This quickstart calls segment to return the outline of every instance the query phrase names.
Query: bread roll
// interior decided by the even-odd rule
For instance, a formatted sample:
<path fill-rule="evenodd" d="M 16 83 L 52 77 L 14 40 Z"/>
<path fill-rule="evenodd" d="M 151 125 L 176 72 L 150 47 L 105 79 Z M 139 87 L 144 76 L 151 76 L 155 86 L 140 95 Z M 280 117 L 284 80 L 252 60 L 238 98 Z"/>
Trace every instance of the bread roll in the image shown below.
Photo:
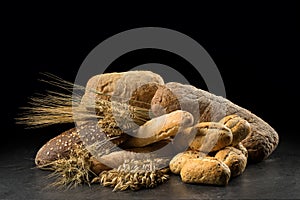
<path fill-rule="evenodd" d="M 180 174 L 180 172 L 183 166 L 192 159 L 199 158 L 201 156 L 200 153 L 201 152 L 189 150 L 188 151 L 182 152 L 173 157 L 169 164 L 170 171 L 175 174 Z"/>
<path fill-rule="evenodd" d="M 247 163 L 247 159 L 245 155 L 239 150 L 233 147 L 227 147 L 216 153 L 215 157 L 225 163 L 229 168 L 231 172 L 231 177 L 235 177 L 243 173 L 246 167 Z"/>
<path fill-rule="evenodd" d="M 231 145 L 233 146 L 237 145 L 243 140 L 247 137 L 251 130 L 250 124 L 248 122 L 237 115 L 228 115 L 220 120 L 219 122 L 223 124 L 231 130 L 233 137 L 233 139 Z"/>
<path fill-rule="evenodd" d="M 207 153 L 221 149 L 231 144 L 232 140 L 232 134 L 229 128 L 228 128 L 224 125 L 220 123 L 214 122 L 203 122 L 195 125 L 193 128 L 197 131 L 194 139 L 190 145 L 190 149 L 195 150 L 199 150 L 199 151 Z"/>
<path fill-rule="evenodd" d="M 186 183 L 201 184 L 222 185 L 227 185 L 230 178 L 231 174 L 230 170 L 227 165 L 222 162 L 216 158 L 212 157 L 204 157 L 206 158 L 202 158 L 192 159 L 183 166 L 180 173 L 182 181 Z"/>

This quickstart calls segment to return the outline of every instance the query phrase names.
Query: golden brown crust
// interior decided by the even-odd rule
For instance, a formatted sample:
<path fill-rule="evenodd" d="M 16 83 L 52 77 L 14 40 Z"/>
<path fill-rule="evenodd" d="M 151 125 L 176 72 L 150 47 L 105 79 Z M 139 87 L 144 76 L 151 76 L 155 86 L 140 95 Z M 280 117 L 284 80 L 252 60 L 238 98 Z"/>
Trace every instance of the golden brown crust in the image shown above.
<path fill-rule="evenodd" d="M 227 185 L 231 175 L 230 170 L 227 165 L 226 165 L 222 162 L 216 158 L 212 157 L 204 157 L 206 158 L 202 158 L 192 159 L 183 166 L 180 173 L 182 181 L 186 183 L 202 184 L 223 185 Z"/>
<path fill-rule="evenodd" d="M 232 146 L 234 146 L 238 144 L 247 137 L 251 130 L 250 124 L 248 122 L 237 115 L 228 115 L 220 120 L 219 122 L 223 124 L 230 129 L 233 135 Z"/>
<path fill-rule="evenodd" d="M 119 102 L 128 102 L 133 94 L 138 88 L 142 87 L 146 89 L 142 86 L 149 83 L 154 83 L 162 85 L 164 84 L 163 80 L 160 75 L 154 73 L 150 71 L 127 71 L 129 72 L 115 73 L 106 73 L 94 76 L 90 78 L 86 86 L 86 90 L 84 95 L 81 101 L 81 105 L 85 106 L 87 109 L 92 110 L 96 108 L 95 103 L 101 100 L 113 100 Z M 135 93 L 134 96 L 141 98 L 141 95 Z M 143 92 L 143 90 L 139 90 L 139 92 Z M 155 91 L 149 90 L 153 93 Z"/>
<path fill-rule="evenodd" d="M 208 153 L 209 152 L 216 151 L 230 145 L 232 141 L 232 134 L 229 128 L 228 128 L 224 125 L 220 123 L 214 122 L 203 122 L 196 124 L 193 128 L 197 131 L 196 135 L 194 139 L 190 145 L 190 148 L 194 150 L 198 150 L 202 152 Z"/>
<path fill-rule="evenodd" d="M 214 158 L 216 158 L 225 163 L 229 168 L 231 172 L 231 177 L 235 177 L 243 173 L 246 167 L 247 163 L 247 159 L 245 155 L 239 150 L 233 147 L 227 147 L 223 149 L 219 151 L 218 151 Z"/>
<path fill-rule="evenodd" d="M 235 147 L 235 148 L 239 150 L 244 154 L 247 159 L 248 157 L 248 152 L 246 148 L 245 148 L 241 142 L 233 147 Z"/>
<path fill-rule="evenodd" d="M 228 115 L 236 114 L 248 122 L 251 127 L 251 132 L 241 143 L 247 148 L 250 162 L 258 162 L 267 158 L 276 148 L 279 142 L 279 138 L 277 132 L 268 124 L 260 118 L 249 111 L 237 105 L 222 97 L 214 95 L 206 91 L 191 86 L 173 82 L 165 85 L 168 89 L 159 88 L 153 98 L 152 104 L 152 108 L 161 108 L 165 111 L 173 111 L 177 109 L 185 110 L 192 113 L 196 122 L 218 121 Z M 163 92 L 168 90 L 173 92 L 165 92 Z M 198 114 L 194 111 L 198 109 Z M 176 103 L 174 108 L 174 101 Z"/>
<path fill-rule="evenodd" d="M 89 109 L 95 109 L 95 106 L 93 106 L 97 100 L 98 99 L 109 100 L 116 86 L 117 81 L 125 74 L 123 73 L 107 73 L 105 74 L 95 75 L 89 79 L 86 85 L 86 89 L 81 101 L 81 104 L 86 106 Z"/>
<path fill-rule="evenodd" d="M 161 117 L 154 118 L 146 122 L 144 125 L 140 126 L 136 133 L 137 134 L 134 134 L 132 138 L 130 138 L 126 141 L 126 145 L 129 147 L 143 147 L 158 141 L 171 137 L 175 136 L 180 130 L 190 126 L 193 124 L 193 116 L 189 113 L 185 111 L 178 110 L 171 113 L 160 116 Z"/>
<path fill-rule="evenodd" d="M 173 157 L 169 164 L 170 171 L 175 174 L 180 174 L 180 172 L 183 166 L 192 159 L 199 158 L 200 156 L 200 152 L 191 150 L 187 150 L 189 151 L 182 152 Z"/>

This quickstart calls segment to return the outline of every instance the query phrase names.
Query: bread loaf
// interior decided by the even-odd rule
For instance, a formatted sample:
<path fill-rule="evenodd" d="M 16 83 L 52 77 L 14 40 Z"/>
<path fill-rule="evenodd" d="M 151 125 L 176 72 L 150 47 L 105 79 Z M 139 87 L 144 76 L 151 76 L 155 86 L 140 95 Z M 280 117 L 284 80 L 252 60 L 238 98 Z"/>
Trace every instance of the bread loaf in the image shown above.
<path fill-rule="evenodd" d="M 146 88 L 142 86 L 146 85 L 144 84 L 154 83 L 162 85 L 164 84 L 163 80 L 161 76 L 150 71 L 127 71 L 129 72 L 115 73 L 106 73 L 94 76 L 90 78 L 86 86 L 85 94 L 83 96 L 81 102 L 82 105 L 91 110 L 95 110 L 97 102 L 101 100 L 112 100 L 118 102 L 123 102 L 128 103 L 128 102 L 132 96 L 132 100 L 140 99 L 142 95 L 137 93 L 136 90 L 141 87 Z M 140 90 L 138 91 L 143 92 L 144 90 Z M 149 90 L 153 93 L 155 91 Z M 133 103 L 133 101 L 130 102 Z"/>
<path fill-rule="evenodd" d="M 239 106 L 222 97 L 215 95 L 203 90 L 194 87 L 190 85 L 185 85 L 178 83 L 172 82 L 166 84 L 165 87 L 158 88 L 152 100 L 151 105 L 152 112 L 157 115 L 174 111 L 180 109 L 190 112 L 194 117 L 195 122 L 205 122 L 214 121 L 216 122 L 220 120 L 225 116 L 235 114 L 249 122 L 251 128 L 251 132 L 241 143 L 247 148 L 249 156 L 249 161 L 258 162 L 267 158 L 277 147 L 279 140 L 277 132 L 268 124 L 260 118 L 246 109 Z"/>
<path fill-rule="evenodd" d="M 75 127 L 64 132 L 50 140 L 40 148 L 36 155 L 35 160 L 35 164 L 38 166 L 42 166 L 60 158 L 67 157 L 71 151 L 81 145 L 82 145 L 82 142 Z"/>
<path fill-rule="evenodd" d="M 182 181 L 186 183 L 201 184 L 222 185 L 227 185 L 230 178 L 231 174 L 230 170 L 227 165 L 222 162 L 216 158 L 212 157 L 206 157 L 202 158 L 192 159 L 183 166 L 180 173 Z"/>

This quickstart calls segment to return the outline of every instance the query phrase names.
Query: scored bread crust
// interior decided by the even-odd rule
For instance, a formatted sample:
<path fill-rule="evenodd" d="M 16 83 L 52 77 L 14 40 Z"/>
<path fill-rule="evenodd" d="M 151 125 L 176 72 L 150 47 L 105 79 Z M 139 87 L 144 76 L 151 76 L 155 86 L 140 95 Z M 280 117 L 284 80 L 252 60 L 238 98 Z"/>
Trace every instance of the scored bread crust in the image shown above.
<path fill-rule="evenodd" d="M 247 163 L 247 159 L 246 157 L 240 150 L 233 147 L 227 147 L 221 150 L 216 153 L 215 157 L 226 164 L 229 168 L 231 172 L 231 176 L 234 177 L 235 177 L 243 173 L 246 167 Z"/>
<path fill-rule="evenodd" d="M 169 164 L 170 170 L 172 173 L 176 174 L 180 174 L 180 172 L 183 166 L 190 160 L 195 158 L 199 158 L 200 157 L 200 153 L 197 151 L 191 150 L 187 150 L 189 151 L 182 152 L 173 157 Z"/>
<path fill-rule="evenodd" d="M 217 96 L 206 91 L 202 90 L 190 85 L 186 85 L 173 82 L 169 82 L 163 87 L 158 88 L 152 100 L 151 105 L 152 112 L 157 115 L 174 111 L 175 110 L 185 110 L 193 114 L 195 122 L 205 122 L 214 121 L 216 122 L 228 115 L 236 114 L 248 122 L 251 127 L 251 132 L 241 143 L 247 148 L 249 156 L 249 161 L 254 162 L 258 162 L 267 158 L 276 148 L 279 142 L 279 137 L 276 131 L 267 123 L 259 117 L 252 113 L 248 110 L 239 106 L 220 96 Z"/>

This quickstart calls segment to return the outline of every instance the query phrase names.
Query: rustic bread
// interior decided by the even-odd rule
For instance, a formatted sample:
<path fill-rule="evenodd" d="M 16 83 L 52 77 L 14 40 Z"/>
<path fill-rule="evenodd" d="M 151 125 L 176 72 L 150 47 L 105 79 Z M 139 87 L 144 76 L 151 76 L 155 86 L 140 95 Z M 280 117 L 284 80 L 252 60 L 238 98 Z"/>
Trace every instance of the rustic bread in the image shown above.
<path fill-rule="evenodd" d="M 189 151 L 182 152 L 173 157 L 169 164 L 170 171 L 175 174 L 180 174 L 180 172 L 182 168 L 188 161 L 192 159 L 199 158 L 200 156 L 200 152 L 191 150 L 187 150 Z"/>
<path fill-rule="evenodd" d="M 193 128 L 197 131 L 195 138 L 193 140 L 190 145 L 190 149 L 194 150 L 198 150 L 205 153 L 208 153 L 212 151 L 216 151 L 230 145 L 233 137 L 231 132 L 229 128 L 228 128 L 224 125 L 220 123 L 214 122 L 204 122 L 196 124 Z"/>
<path fill-rule="evenodd" d="M 151 102 L 151 108 L 154 114 L 160 114 L 162 111 L 167 113 L 176 110 L 181 109 L 190 112 L 194 117 L 195 122 L 200 121 L 198 122 L 220 121 L 224 116 L 235 114 L 249 122 L 251 129 L 250 134 L 241 143 L 247 148 L 249 156 L 249 161 L 254 162 L 258 162 L 267 158 L 277 147 L 279 140 L 277 132 L 268 124 L 260 118 L 249 111 L 239 106 L 220 96 L 217 96 L 208 92 L 194 87 L 190 85 L 185 85 L 178 83 L 172 82 L 165 84 L 165 87 L 158 88 Z"/>
<path fill-rule="evenodd" d="M 247 159 L 245 155 L 239 150 L 233 147 L 227 147 L 221 150 L 216 153 L 215 158 L 216 158 L 225 163 L 229 168 L 231 172 L 231 177 L 235 177 L 243 173 L 246 167 L 247 163 Z"/>
<path fill-rule="evenodd" d="M 251 131 L 251 128 L 249 123 L 248 122 L 237 115 L 228 115 L 220 120 L 220 121 L 218 122 L 223 124 L 231 130 L 233 137 L 233 139 L 231 145 L 233 146 L 238 145 L 241 141 L 245 139 Z"/>
<path fill-rule="evenodd" d="M 160 84 L 153 82 L 142 85 L 133 91 L 131 96 L 129 102 L 130 105 L 142 108 L 150 109 L 151 107 L 151 103 L 152 99 L 156 92 L 159 87 L 163 87 Z"/>
<path fill-rule="evenodd" d="M 247 159 L 248 157 L 248 152 L 246 148 L 245 148 L 241 142 L 233 147 L 235 147 L 235 148 L 239 150 L 244 154 Z"/>
<path fill-rule="evenodd" d="M 229 181 L 231 174 L 230 170 L 227 165 L 222 162 L 216 158 L 212 157 L 206 157 L 202 158 L 192 159 L 183 166 L 180 173 L 182 181 L 186 183 L 201 184 L 223 185 L 227 185 Z"/>
<path fill-rule="evenodd" d="M 142 96 L 138 94 L 137 95 L 136 90 L 140 87 L 149 83 L 154 83 L 162 85 L 165 84 L 161 76 L 150 71 L 127 71 L 129 72 L 115 73 L 106 73 L 94 76 L 90 78 L 87 84 L 85 93 L 82 98 L 81 103 L 83 105 L 88 109 L 96 109 L 95 102 L 100 101 L 101 99 L 105 100 L 109 100 L 113 99 L 115 101 L 120 102 L 124 102 L 128 103 L 128 101 L 131 97 L 134 91 L 137 97 L 133 97 L 133 99 Z M 144 91 L 140 90 L 142 92 Z"/>

